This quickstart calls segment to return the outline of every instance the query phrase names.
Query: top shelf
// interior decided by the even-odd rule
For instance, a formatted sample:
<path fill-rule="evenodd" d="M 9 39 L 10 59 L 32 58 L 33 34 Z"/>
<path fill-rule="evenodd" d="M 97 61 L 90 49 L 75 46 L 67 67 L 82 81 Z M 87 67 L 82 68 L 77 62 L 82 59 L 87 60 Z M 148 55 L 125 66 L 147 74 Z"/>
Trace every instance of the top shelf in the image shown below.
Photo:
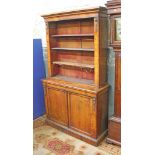
<path fill-rule="evenodd" d="M 58 35 L 52 35 L 52 37 L 94 37 L 94 34 L 60 34 Z"/>

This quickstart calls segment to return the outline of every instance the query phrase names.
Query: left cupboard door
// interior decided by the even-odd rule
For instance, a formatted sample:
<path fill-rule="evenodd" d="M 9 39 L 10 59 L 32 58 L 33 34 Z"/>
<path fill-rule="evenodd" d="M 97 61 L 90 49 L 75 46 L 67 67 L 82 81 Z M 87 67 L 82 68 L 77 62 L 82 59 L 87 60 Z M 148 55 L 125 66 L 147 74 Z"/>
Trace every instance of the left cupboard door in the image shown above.
<path fill-rule="evenodd" d="M 47 97 L 46 106 L 47 110 L 45 111 L 47 111 L 47 115 L 48 119 L 49 119 L 55 122 L 63 125 L 68 126 L 68 118 L 67 101 L 67 92 L 63 90 L 56 89 L 54 88 L 48 87 L 47 90 L 47 95 L 46 93 Z"/>

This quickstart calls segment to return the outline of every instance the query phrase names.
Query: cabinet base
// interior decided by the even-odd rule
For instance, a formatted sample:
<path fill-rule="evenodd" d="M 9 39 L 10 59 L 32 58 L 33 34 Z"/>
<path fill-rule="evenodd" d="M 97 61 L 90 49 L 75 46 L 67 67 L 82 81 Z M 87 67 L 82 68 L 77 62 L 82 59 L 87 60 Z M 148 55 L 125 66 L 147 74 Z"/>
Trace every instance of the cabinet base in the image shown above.
<path fill-rule="evenodd" d="M 65 126 L 59 124 L 51 120 L 47 119 L 46 122 L 47 124 L 57 129 L 70 135 L 77 138 L 90 144 L 96 146 L 100 145 L 99 144 L 107 135 L 108 130 L 106 130 L 96 139 L 83 134 L 73 130 Z"/>
<path fill-rule="evenodd" d="M 120 146 L 121 144 L 121 118 L 114 116 L 113 116 L 109 119 L 108 128 L 108 137 L 106 139 L 107 143 L 110 143 L 115 144 Z"/>

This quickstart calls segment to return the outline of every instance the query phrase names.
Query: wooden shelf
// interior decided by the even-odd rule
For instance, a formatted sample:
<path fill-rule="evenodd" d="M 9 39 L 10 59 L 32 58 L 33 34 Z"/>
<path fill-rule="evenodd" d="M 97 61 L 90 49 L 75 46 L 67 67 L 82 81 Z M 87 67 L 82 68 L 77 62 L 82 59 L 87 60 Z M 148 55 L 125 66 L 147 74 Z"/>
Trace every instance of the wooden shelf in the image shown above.
<path fill-rule="evenodd" d="M 56 79 L 66 81 L 77 83 L 86 84 L 90 85 L 94 85 L 94 81 L 92 80 L 78 78 L 65 76 L 61 75 L 55 75 L 57 76 L 53 76 L 52 79 Z"/>
<path fill-rule="evenodd" d="M 78 63 L 74 62 L 70 62 L 58 61 L 54 61 L 53 64 L 61 65 L 72 66 L 76 67 L 87 68 L 94 69 L 94 65 L 88 64 Z"/>
<path fill-rule="evenodd" d="M 94 37 L 94 34 L 61 34 L 59 35 L 52 35 L 52 37 Z"/>
<path fill-rule="evenodd" d="M 55 47 L 57 48 L 52 48 L 52 50 L 63 50 L 76 51 L 94 51 L 94 49 L 88 48 L 61 48 Z"/>

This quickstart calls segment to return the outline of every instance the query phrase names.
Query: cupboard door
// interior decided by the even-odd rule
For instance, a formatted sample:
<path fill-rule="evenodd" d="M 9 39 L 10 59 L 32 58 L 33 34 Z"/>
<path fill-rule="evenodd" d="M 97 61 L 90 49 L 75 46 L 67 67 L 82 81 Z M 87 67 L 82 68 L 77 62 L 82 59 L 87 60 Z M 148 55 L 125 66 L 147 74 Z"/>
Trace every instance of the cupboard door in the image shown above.
<path fill-rule="evenodd" d="M 63 91 L 64 90 L 59 90 L 52 88 L 48 88 L 47 91 L 48 100 L 47 105 L 48 110 L 47 113 L 47 117 L 53 121 L 54 121 L 63 125 L 68 126 L 68 118 L 67 101 L 67 92 Z"/>
<path fill-rule="evenodd" d="M 72 94 L 72 92 L 69 96 L 69 126 L 70 128 L 87 135 L 90 136 L 95 137 L 96 133 L 96 104 L 94 99 L 89 97 L 78 95 L 80 94 Z"/>

